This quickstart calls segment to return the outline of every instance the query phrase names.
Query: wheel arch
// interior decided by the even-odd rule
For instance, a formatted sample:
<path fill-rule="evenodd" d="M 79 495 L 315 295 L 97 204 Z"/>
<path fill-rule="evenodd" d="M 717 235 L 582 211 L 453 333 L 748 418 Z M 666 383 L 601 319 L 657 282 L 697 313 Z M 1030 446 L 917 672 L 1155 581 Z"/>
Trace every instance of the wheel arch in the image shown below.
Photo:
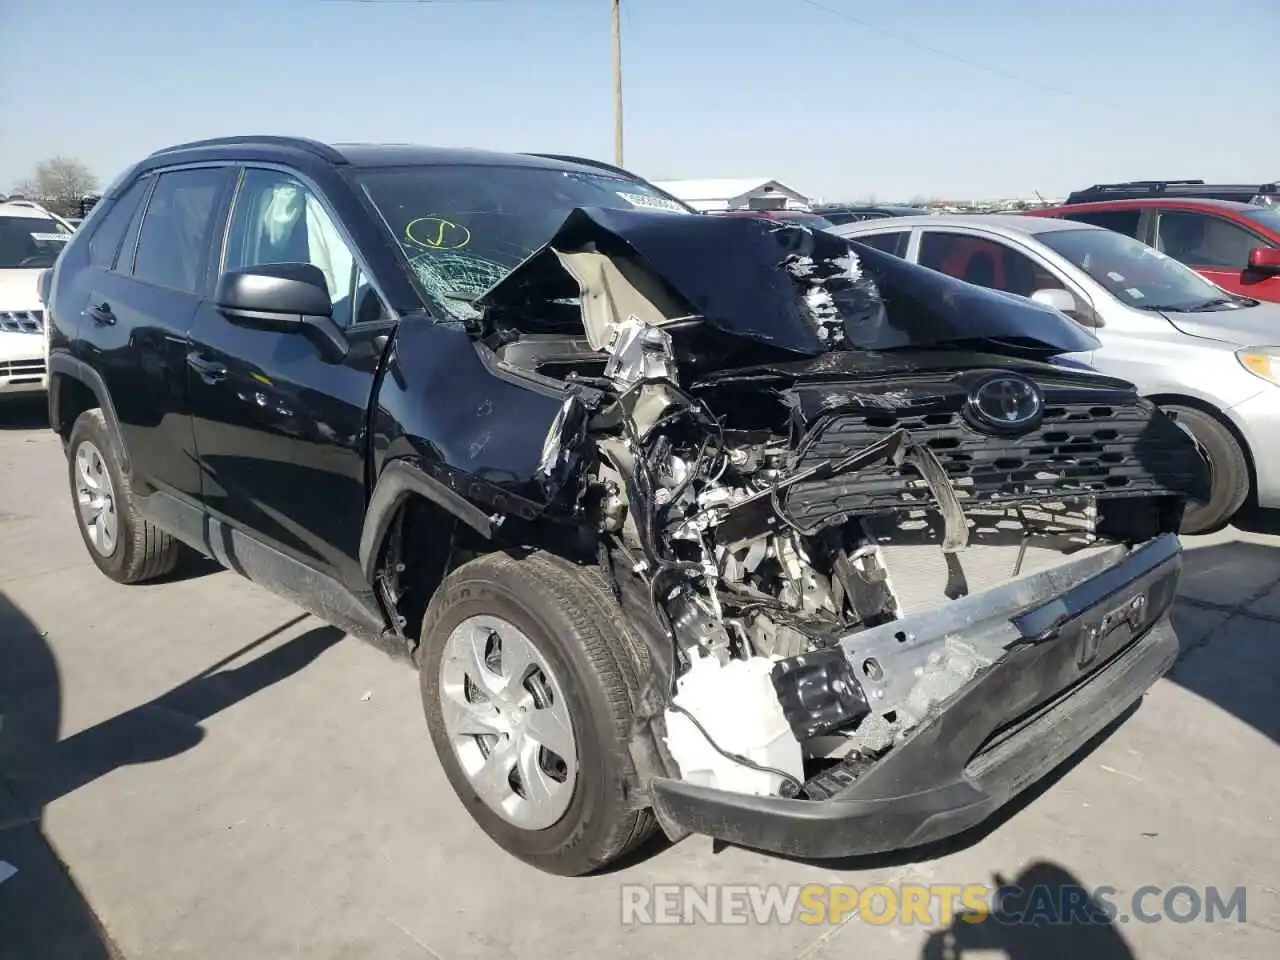
<path fill-rule="evenodd" d="M 1216 405 L 1200 398 L 1174 392 L 1148 394 L 1146 398 L 1162 408 L 1168 405 L 1184 406 L 1198 410 L 1221 424 L 1231 435 L 1238 445 L 1246 461 L 1250 488 L 1249 495 L 1254 497 L 1257 486 L 1256 470 L 1252 451 L 1248 442 L 1240 429 L 1229 416 Z"/>
<path fill-rule="evenodd" d="M 86 363 L 66 354 L 54 353 L 49 360 L 48 400 L 50 424 L 65 443 L 69 439 L 72 427 L 79 416 L 93 407 L 101 409 L 108 430 L 119 454 L 122 471 L 129 475 L 131 468 L 131 459 L 124 441 L 117 414 L 105 381 L 97 371 Z"/>

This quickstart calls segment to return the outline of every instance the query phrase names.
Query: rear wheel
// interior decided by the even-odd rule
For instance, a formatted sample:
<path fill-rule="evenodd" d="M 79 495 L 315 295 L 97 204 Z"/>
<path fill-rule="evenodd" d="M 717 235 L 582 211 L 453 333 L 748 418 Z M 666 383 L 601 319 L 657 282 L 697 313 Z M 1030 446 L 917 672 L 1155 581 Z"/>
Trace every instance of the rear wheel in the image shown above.
<path fill-rule="evenodd" d="M 1163 409 L 1176 417 L 1177 422 L 1187 429 L 1198 443 L 1208 462 L 1211 475 L 1210 496 L 1208 502 L 1190 501 L 1186 510 L 1181 529 L 1182 534 L 1198 534 L 1211 532 L 1225 526 L 1244 503 L 1250 491 L 1250 479 L 1247 459 L 1241 447 L 1230 430 L 1213 416 L 1197 408 L 1168 404 Z"/>
<path fill-rule="evenodd" d="M 501 553 L 479 558 L 451 573 L 436 592 L 424 620 L 419 662 L 424 709 L 433 743 L 452 786 L 480 827 L 506 851 L 547 872 L 575 876 L 596 870 L 638 845 L 655 829 L 651 813 L 635 802 L 641 793 L 628 749 L 636 674 L 621 613 L 597 572 L 541 552 L 519 559 Z"/>
<path fill-rule="evenodd" d="M 68 443 L 68 459 L 70 490 L 80 532 L 91 557 L 101 571 L 116 582 L 127 584 L 142 582 L 166 574 L 174 568 L 179 554 L 179 545 L 171 536 L 140 517 L 133 507 L 130 484 L 120 467 L 120 459 L 100 409 L 92 409 L 81 414 L 73 424 Z"/>

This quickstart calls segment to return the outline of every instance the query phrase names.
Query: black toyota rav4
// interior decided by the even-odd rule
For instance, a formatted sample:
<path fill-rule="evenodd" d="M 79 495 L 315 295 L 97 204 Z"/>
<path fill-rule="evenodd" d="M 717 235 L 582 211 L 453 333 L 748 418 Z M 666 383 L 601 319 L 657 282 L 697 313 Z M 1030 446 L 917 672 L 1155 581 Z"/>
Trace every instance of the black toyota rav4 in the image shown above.
<path fill-rule="evenodd" d="M 975 825 L 1126 712 L 1173 662 L 1178 646 L 1167 615 L 1181 567 L 1177 528 L 1185 499 L 1205 496 L 1205 468 L 1190 437 L 1125 384 L 1063 357 L 1093 347 L 1091 336 L 1055 310 L 976 287 L 798 223 L 700 215 L 619 168 L 570 158 L 241 136 L 163 149 L 122 174 L 93 209 L 42 286 L 49 304 L 50 416 L 67 449 L 71 499 L 90 557 L 113 580 L 131 584 L 169 572 L 184 544 L 417 665 L 429 734 L 452 785 L 481 828 L 508 851 L 546 870 L 576 875 L 603 866 L 659 828 L 675 839 L 693 831 L 784 854 L 826 857 L 917 845 Z"/>

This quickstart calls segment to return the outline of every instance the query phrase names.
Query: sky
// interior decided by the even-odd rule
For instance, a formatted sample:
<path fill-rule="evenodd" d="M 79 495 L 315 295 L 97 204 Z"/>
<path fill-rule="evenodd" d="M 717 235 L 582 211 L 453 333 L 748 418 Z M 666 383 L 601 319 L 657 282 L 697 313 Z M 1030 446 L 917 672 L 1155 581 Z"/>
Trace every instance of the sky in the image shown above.
<path fill-rule="evenodd" d="M 1275 0 L 967 0 L 623 0 L 624 165 L 645 178 L 772 177 L 818 199 L 1060 197 L 1072 189 L 1107 180 L 1170 178 L 1256 183 L 1280 179 L 1280 3 Z M 297 134 L 334 142 L 409 142 L 614 158 L 610 0 L 0 0 L 0 190 L 10 189 L 44 158 L 58 154 L 82 160 L 106 183 L 130 163 L 164 145 L 212 136 L 253 133 Z"/>

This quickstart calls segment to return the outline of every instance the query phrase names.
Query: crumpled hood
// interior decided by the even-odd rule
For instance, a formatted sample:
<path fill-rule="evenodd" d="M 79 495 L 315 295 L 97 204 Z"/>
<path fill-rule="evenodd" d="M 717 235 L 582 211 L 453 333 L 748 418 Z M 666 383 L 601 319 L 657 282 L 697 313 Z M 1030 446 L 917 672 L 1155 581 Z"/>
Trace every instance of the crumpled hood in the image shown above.
<path fill-rule="evenodd" d="M 798 354 L 815 355 L 835 348 L 827 325 L 841 329 L 844 348 L 879 350 L 989 340 L 1043 355 L 1093 350 L 1098 341 L 1059 312 L 1024 299 L 985 290 L 836 235 L 787 223 L 747 217 L 684 216 L 638 211 L 579 209 L 572 212 L 548 243 L 525 260 L 474 302 L 516 313 L 548 302 L 581 298 L 588 337 L 598 350 L 610 334 L 603 317 L 635 316 L 654 325 L 678 323 L 695 316 L 719 330 Z M 815 313 L 834 323 L 815 322 Z"/>
<path fill-rule="evenodd" d="M 1187 335 L 1221 341 L 1239 346 L 1280 345 L 1280 305 L 1260 301 L 1256 305 L 1234 309 L 1215 310 L 1193 313 L 1165 312 L 1164 315 L 1175 328 Z"/>
<path fill-rule="evenodd" d="M 38 310 L 43 308 L 38 291 L 38 279 L 44 268 L 35 269 L 17 268 L 0 269 L 0 311 L 15 311 Z"/>

